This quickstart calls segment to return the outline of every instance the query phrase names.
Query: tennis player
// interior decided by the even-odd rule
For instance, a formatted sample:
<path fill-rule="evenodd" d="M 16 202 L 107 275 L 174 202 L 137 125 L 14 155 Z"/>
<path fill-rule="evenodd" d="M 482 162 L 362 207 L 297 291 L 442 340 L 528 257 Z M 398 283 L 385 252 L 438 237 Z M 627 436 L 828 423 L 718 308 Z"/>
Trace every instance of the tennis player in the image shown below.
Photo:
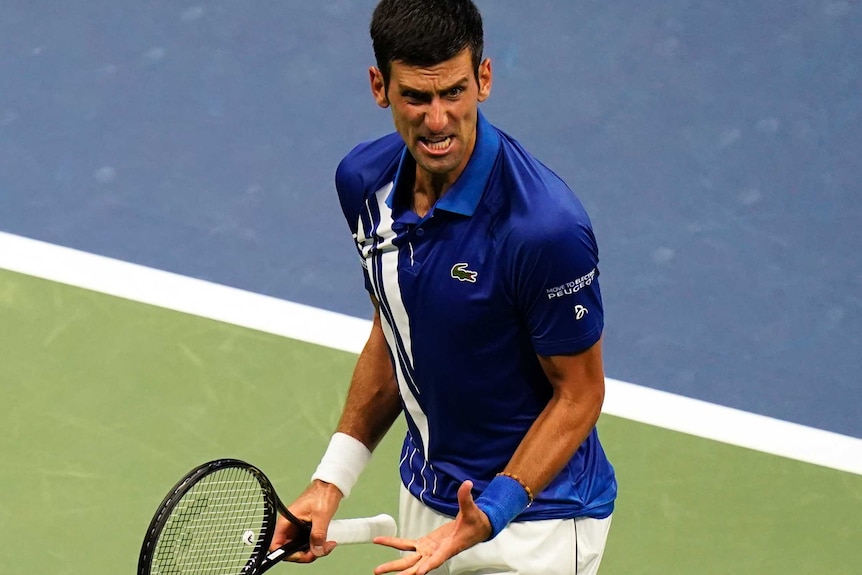
<path fill-rule="evenodd" d="M 343 211 L 353 235 L 375 312 L 370 337 L 358 360 L 339 425 L 309 487 L 289 508 L 296 515 L 312 522 L 311 551 L 290 558 L 304 563 L 330 553 L 335 543 L 325 541 L 326 529 L 341 500 L 349 494 L 373 450 L 399 414 L 404 413 L 408 428 L 401 455 L 400 537 L 375 540 L 402 551 L 401 557 L 378 567 L 374 573 L 445 573 L 596 574 L 603 554 L 617 490 L 614 472 L 594 429 L 605 397 L 601 344 L 603 321 L 596 241 L 585 209 L 564 182 L 481 114 L 478 105 L 489 97 L 492 85 L 492 63 L 483 57 L 483 28 L 480 13 L 470 0 L 381 0 L 372 15 L 371 32 L 377 65 L 368 71 L 375 103 L 391 111 L 396 132 L 352 149 L 337 168 L 336 185 Z M 293 538 L 290 524 L 282 521 L 273 547 Z"/>

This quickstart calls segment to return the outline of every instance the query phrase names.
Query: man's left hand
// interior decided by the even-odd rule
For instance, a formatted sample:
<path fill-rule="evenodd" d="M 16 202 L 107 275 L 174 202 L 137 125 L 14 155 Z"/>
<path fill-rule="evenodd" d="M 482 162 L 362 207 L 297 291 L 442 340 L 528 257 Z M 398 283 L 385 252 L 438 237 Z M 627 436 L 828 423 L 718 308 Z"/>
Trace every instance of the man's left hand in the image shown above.
<path fill-rule="evenodd" d="M 379 537 L 374 539 L 374 543 L 391 547 L 403 551 L 415 551 L 396 560 L 378 566 L 374 571 L 375 575 L 396 572 L 400 575 L 425 575 L 462 551 L 488 539 L 491 533 L 491 525 L 486 515 L 476 506 L 471 493 L 472 481 L 464 481 L 458 489 L 459 512 L 454 520 L 445 524 L 428 534 L 416 540 L 393 537 Z"/>

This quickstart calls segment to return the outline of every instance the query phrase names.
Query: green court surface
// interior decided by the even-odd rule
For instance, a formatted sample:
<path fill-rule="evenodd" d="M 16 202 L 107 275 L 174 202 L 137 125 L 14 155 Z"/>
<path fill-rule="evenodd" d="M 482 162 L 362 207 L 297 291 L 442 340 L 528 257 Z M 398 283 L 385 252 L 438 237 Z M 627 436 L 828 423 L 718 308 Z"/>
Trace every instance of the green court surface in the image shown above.
<path fill-rule="evenodd" d="M 262 467 L 286 501 L 303 489 L 336 423 L 355 355 L 0 270 L 0 454 L 0 537 L 4 575 L 115 575 L 135 572 L 140 543 L 153 511 L 169 488 L 186 471 L 209 458 L 238 457 Z M 862 476 L 826 469 L 604 415 L 599 429 L 620 477 L 620 494 L 602 574 L 857 574 L 862 572 Z M 403 422 L 389 435 L 343 509 L 343 516 L 396 512 L 398 451 Z M 395 554 L 369 545 L 339 548 L 331 556 L 310 566 L 280 565 L 269 573 L 370 573 L 374 566 Z"/>

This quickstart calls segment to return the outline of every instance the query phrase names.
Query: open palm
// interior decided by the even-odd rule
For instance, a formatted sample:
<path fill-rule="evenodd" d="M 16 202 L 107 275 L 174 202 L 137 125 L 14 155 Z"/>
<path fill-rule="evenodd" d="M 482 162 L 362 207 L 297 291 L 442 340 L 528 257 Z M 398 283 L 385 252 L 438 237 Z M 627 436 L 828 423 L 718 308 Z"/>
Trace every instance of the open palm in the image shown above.
<path fill-rule="evenodd" d="M 491 533 L 491 525 L 486 515 L 476 505 L 471 494 L 472 481 L 464 481 L 459 488 L 458 493 L 459 512 L 455 519 L 422 537 L 414 540 L 395 537 L 377 537 L 373 542 L 403 551 L 415 551 L 396 560 L 378 566 L 373 573 L 377 575 L 396 572 L 400 575 L 424 575 L 436 568 L 455 555 L 487 539 Z"/>

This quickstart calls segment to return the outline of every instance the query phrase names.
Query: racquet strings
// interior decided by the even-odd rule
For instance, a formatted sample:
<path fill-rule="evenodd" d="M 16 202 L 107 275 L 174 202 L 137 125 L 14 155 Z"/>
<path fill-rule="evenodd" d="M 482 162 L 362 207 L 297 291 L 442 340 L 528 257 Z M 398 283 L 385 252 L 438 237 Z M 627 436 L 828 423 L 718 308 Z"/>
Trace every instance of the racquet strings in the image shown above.
<path fill-rule="evenodd" d="M 177 502 L 167 519 L 154 549 L 150 574 L 155 575 L 223 575 L 240 572 L 246 565 L 258 546 L 261 537 L 267 528 L 266 498 L 258 479 L 245 468 L 232 467 L 218 470 L 202 478 Z"/>

